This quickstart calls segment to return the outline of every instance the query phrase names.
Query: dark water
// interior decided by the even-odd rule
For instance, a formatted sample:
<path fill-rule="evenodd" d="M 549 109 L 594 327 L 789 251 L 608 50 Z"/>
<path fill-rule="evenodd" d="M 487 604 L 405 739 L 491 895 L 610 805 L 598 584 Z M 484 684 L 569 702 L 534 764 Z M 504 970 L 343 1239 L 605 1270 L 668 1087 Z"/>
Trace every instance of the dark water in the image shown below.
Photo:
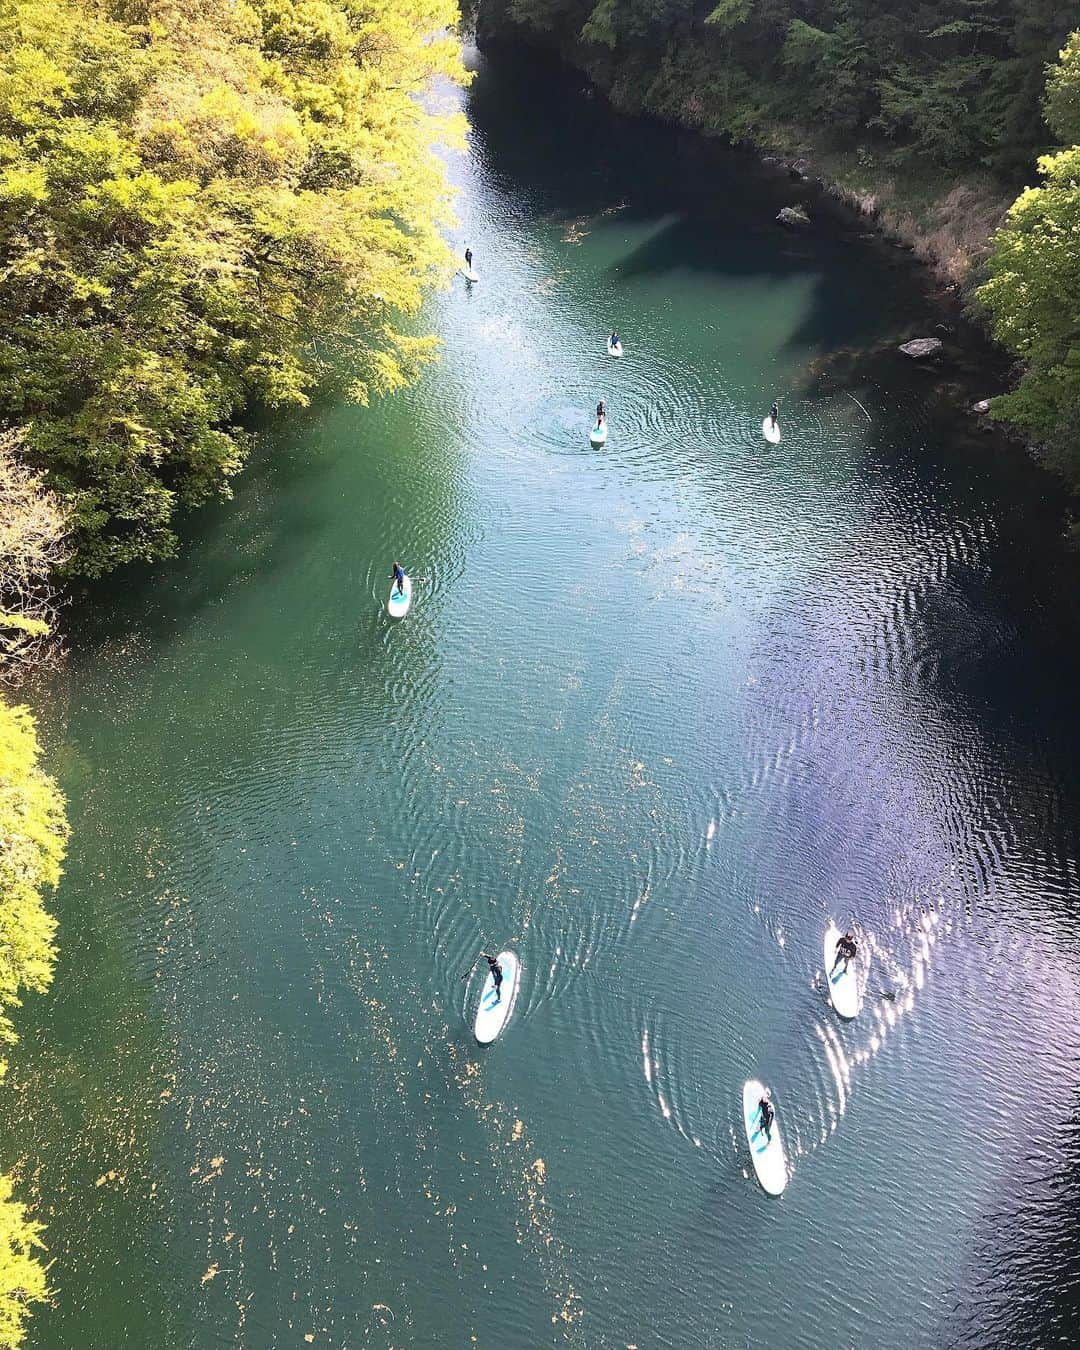
<path fill-rule="evenodd" d="M 367 410 L 323 410 L 273 428 L 230 505 L 198 516 L 186 558 L 151 578 L 125 578 L 78 621 L 74 655 L 44 709 L 51 759 L 70 796 L 74 841 L 58 905 L 63 953 L 53 994 L 31 1002 L 6 1091 L 5 1163 L 16 1160 L 46 1219 L 56 1305 L 36 1315 L 32 1347 L 327 1346 L 1021 1346 L 1071 1343 L 1076 1327 L 1080 1048 L 1076 563 L 1063 554 L 1054 483 L 937 398 L 932 377 L 890 355 L 852 358 L 936 321 L 905 260 L 830 229 L 796 239 L 770 223 L 793 189 L 718 148 L 628 122 L 528 68 L 483 72 L 470 97 L 474 152 L 453 166 L 481 283 L 458 282 L 429 309 L 446 356 L 415 391 Z M 481 1053 L 468 1031 L 478 985 L 460 980 L 481 944 L 516 947 L 526 968 L 516 1013 L 501 1042 Z M 793 1168 L 786 1194 L 770 1202 L 750 1175 L 738 1103 L 748 1076 L 771 1083 Z M 819 979 L 828 917 L 862 922 L 871 959 L 863 1014 L 844 1025 L 827 1009 Z M 410 617 L 393 627 L 382 609 L 393 555 L 422 576 Z M 612 408 L 608 449 L 589 450 L 590 409 L 601 394 Z M 783 395 L 782 444 L 766 448 L 760 421 L 774 394 Z M 610 362 L 603 338 L 618 323 L 627 355 Z"/>

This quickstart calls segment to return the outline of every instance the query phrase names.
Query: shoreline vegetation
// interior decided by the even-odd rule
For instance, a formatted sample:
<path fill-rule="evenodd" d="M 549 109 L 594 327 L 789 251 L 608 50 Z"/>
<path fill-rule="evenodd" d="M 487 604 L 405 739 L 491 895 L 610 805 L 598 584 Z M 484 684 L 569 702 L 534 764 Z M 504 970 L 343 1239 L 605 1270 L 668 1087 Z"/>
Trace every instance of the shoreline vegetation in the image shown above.
<path fill-rule="evenodd" d="M 248 411 L 302 409 L 321 396 L 360 403 L 403 387 L 437 354 L 437 341 L 408 327 L 428 292 L 451 277 L 452 194 L 436 146 L 464 146 L 464 119 L 429 96 L 435 80 L 465 85 L 454 0 L 78 0 L 0 0 L 0 683 L 12 689 L 57 652 L 57 589 L 73 576 L 95 579 L 119 567 L 173 556 L 180 514 L 228 491 L 250 445 L 239 421 Z M 31 711 L 0 697 L 0 1044 L 16 1040 L 11 1014 L 25 990 L 44 992 L 53 978 L 55 924 L 42 899 L 59 881 L 68 832 L 63 795 L 39 764 L 41 752 Z M 0 1174 L 0 1350 L 20 1345 L 33 1305 L 49 1298 L 42 1230 L 6 1175 Z"/>
<path fill-rule="evenodd" d="M 1080 260 L 1074 243 L 1080 228 L 1080 33 L 1069 34 L 1077 19 L 1048 0 L 924 0 L 912 11 L 889 11 L 876 0 L 724 0 L 713 6 L 688 0 L 476 0 L 472 15 L 482 50 L 546 47 L 578 70 L 620 111 L 653 117 L 752 147 L 765 161 L 787 169 L 795 180 L 817 179 L 825 190 L 911 250 L 969 309 L 1019 365 L 1017 386 L 989 401 L 989 416 L 1026 440 L 1076 495 L 1080 490 Z M 1069 533 L 1080 544 L 1080 525 Z"/>

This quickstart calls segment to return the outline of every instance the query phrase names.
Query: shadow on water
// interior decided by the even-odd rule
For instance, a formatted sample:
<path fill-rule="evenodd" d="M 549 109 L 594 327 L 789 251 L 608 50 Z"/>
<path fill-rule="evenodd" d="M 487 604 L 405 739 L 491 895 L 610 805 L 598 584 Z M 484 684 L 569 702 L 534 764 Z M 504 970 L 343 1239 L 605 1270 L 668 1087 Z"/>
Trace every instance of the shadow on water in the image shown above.
<path fill-rule="evenodd" d="M 943 317 L 941 296 L 931 297 L 925 272 L 907 253 L 866 234 L 866 226 L 815 183 L 804 183 L 763 164 L 753 152 L 671 126 L 618 113 L 601 97 L 581 98 L 581 76 L 546 53 L 532 52 L 525 58 L 500 50 L 497 73 L 483 66 L 469 94 L 470 115 L 494 178 L 512 198 L 523 220 L 548 216 L 594 224 L 614 213 L 618 222 L 650 222 L 675 215 L 620 261 L 610 278 L 623 282 L 661 279 L 674 272 L 781 280 L 817 273 L 805 317 L 787 338 L 789 347 L 815 346 L 830 350 L 880 339 L 883 331 L 894 331 L 898 341 L 929 330 Z M 805 233 L 789 231 L 775 221 L 779 210 L 798 201 L 808 204 L 815 226 Z M 874 305 L 866 305 L 861 261 L 871 261 L 877 287 Z M 962 322 L 953 303 L 948 316 L 950 325 Z M 966 326 L 965 340 L 978 341 L 975 331 Z"/>

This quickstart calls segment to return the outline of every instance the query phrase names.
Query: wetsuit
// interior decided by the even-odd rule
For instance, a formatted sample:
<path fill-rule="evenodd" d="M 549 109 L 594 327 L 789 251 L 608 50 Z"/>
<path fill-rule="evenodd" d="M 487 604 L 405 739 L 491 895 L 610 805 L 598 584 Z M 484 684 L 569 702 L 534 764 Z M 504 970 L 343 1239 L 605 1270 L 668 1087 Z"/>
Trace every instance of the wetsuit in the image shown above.
<path fill-rule="evenodd" d="M 761 1128 L 767 1137 L 771 1137 L 771 1128 L 775 1115 L 774 1110 L 769 1102 L 763 1099 L 759 1102 L 760 1120 Z"/>
<path fill-rule="evenodd" d="M 464 255 L 467 269 L 468 267 L 471 271 L 473 257 L 471 249 L 466 248 Z"/>
<path fill-rule="evenodd" d="M 598 427 L 606 417 L 606 404 L 602 399 L 597 405 L 596 414 Z"/>
<path fill-rule="evenodd" d="M 493 980 L 497 1004 L 501 999 L 501 985 L 503 978 L 502 970 L 496 958 L 485 954 L 485 959 L 487 960 Z"/>

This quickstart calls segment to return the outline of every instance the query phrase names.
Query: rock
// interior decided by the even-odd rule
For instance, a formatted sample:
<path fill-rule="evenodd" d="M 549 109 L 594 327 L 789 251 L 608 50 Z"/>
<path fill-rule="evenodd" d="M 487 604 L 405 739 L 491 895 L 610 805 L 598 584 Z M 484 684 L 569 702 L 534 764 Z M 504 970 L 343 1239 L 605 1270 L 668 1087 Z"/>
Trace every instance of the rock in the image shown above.
<path fill-rule="evenodd" d="M 983 399 L 976 402 L 972 405 L 971 411 L 976 414 L 985 414 L 989 412 L 990 408 L 990 399 Z"/>
<path fill-rule="evenodd" d="M 780 223 L 791 228 L 804 228 L 810 225 L 810 217 L 804 208 L 800 206 L 782 208 L 775 219 Z"/>
<path fill-rule="evenodd" d="M 792 173 L 800 177 L 807 178 L 812 167 L 811 162 L 804 158 L 799 158 L 792 163 L 790 167 Z"/>
<path fill-rule="evenodd" d="M 900 345 L 899 351 L 912 359 L 922 359 L 939 354 L 943 346 L 941 339 L 937 338 L 919 338 Z"/>
<path fill-rule="evenodd" d="M 765 155 L 761 157 L 761 164 L 772 167 L 783 165 L 783 161 L 778 157 L 771 155 Z"/>

